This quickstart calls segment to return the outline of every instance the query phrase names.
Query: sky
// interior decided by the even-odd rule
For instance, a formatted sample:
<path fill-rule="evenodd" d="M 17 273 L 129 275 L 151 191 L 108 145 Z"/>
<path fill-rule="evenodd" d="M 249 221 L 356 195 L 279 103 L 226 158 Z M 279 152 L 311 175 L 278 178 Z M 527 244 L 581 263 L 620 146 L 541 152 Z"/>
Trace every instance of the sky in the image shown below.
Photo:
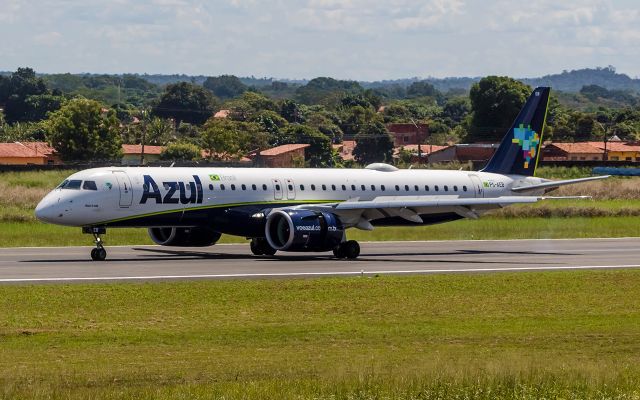
<path fill-rule="evenodd" d="M 30 66 L 38 72 L 144 73 L 181 74 L 214 76 L 223 74 L 296 79 L 308 79 L 320 76 L 368 81 L 398 78 L 503 75 L 515 77 L 536 77 L 573 69 L 610 65 L 632 77 L 640 77 L 640 7 L 637 0 L 345 0 L 207 0 L 0 0 L 0 70 L 12 71 L 21 66 Z"/>

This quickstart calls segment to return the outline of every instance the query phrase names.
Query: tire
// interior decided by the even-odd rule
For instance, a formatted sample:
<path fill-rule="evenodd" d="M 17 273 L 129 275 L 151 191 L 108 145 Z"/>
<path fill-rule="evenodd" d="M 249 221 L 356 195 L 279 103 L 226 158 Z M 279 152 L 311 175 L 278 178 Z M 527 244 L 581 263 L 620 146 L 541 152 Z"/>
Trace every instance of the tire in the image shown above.
<path fill-rule="evenodd" d="M 251 251 L 254 255 L 262 255 L 264 254 L 263 247 L 265 246 L 260 243 L 259 239 L 252 239 L 250 243 L 250 247 Z"/>
<path fill-rule="evenodd" d="M 103 248 L 94 249 L 96 250 L 96 261 L 103 261 L 106 259 L 107 253 L 105 249 Z"/>
<path fill-rule="evenodd" d="M 346 258 L 350 259 L 354 259 L 358 257 L 360 254 L 360 246 L 358 242 L 354 240 L 351 240 L 344 243 L 343 250 L 342 250 Z"/>
<path fill-rule="evenodd" d="M 340 244 L 333 249 L 333 253 L 336 258 L 340 259 L 345 258 L 343 248 Z"/>
<path fill-rule="evenodd" d="M 265 241 L 264 245 L 262 246 L 262 250 L 264 255 L 272 256 L 276 254 L 277 250 L 273 248 Z"/>
<path fill-rule="evenodd" d="M 98 261 L 97 254 L 97 250 L 98 250 L 97 248 L 93 248 L 91 251 L 91 259 L 94 261 Z"/>

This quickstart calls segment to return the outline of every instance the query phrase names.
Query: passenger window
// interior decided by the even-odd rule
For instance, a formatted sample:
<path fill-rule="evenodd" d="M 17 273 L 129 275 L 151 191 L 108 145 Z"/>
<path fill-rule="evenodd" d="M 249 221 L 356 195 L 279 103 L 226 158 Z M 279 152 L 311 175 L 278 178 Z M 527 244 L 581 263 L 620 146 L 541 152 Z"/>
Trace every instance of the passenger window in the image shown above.
<path fill-rule="evenodd" d="M 288 185 L 288 189 L 289 191 L 293 191 L 293 185 L 289 184 Z"/>
<path fill-rule="evenodd" d="M 212 191 L 214 190 L 214 188 L 213 184 L 209 184 L 209 190 Z"/>
<path fill-rule="evenodd" d="M 322 190 L 326 190 L 326 185 L 323 184 L 322 186 Z"/>
<path fill-rule="evenodd" d="M 395 189 L 396 191 L 400 191 L 400 189 L 399 185 L 395 185 Z"/>
<path fill-rule="evenodd" d="M 385 186 L 383 185 L 381 185 L 381 191 L 385 191 Z"/>
<path fill-rule="evenodd" d="M 276 190 L 279 191 L 281 190 L 281 188 L 279 184 L 276 184 L 275 187 Z M 232 186 L 233 188 L 233 185 Z"/>
<path fill-rule="evenodd" d="M 341 186 L 343 191 L 346 191 L 346 185 L 342 184 L 344 185 Z"/>
<path fill-rule="evenodd" d="M 242 190 L 246 190 L 246 185 L 244 184 L 241 185 Z"/>
<path fill-rule="evenodd" d="M 265 192 L 268 188 L 266 184 L 263 184 L 262 187 Z"/>
<path fill-rule="evenodd" d="M 375 185 L 371 185 L 371 190 L 373 191 L 377 190 L 375 188 Z"/>
<path fill-rule="evenodd" d="M 64 188 L 65 189 L 72 189 L 76 190 L 80 189 L 82 182 L 81 180 L 70 180 Z"/>
<path fill-rule="evenodd" d="M 311 186 L 311 190 L 314 191 L 316 190 L 316 187 L 313 183 Z"/>
<path fill-rule="evenodd" d="M 225 190 L 225 186 L 226 185 L 222 184 L 220 185 L 220 189 L 224 191 Z"/>
<path fill-rule="evenodd" d="M 427 185 L 425 185 L 425 191 L 429 191 L 429 186 Z"/>
<path fill-rule="evenodd" d="M 332 184 L 331 186 L 332 190 L 336 191 L 334 190 L 336 190 L 336 186 Z"/>
<path fill-rule="evenodd" d="M 444 191 L 448 191 L 448 187 L 446 184 L 444 187 Z"/>
<path fill-rule="evenodd" d="M 361 186 L 361 190 L 364 191 L 366 190 L 366 188 L 364 184 L 362 185 Z"/>
<path fill-rule="evenodd" d="M 419 191 L 419 186 L 418 185 L 414 185 L 414 189 L 416 192 Z"/>
<path fill-rule="evenodd" d="M 236 188 L 235 184 L 231 184 L 231 190 L 236 190 Z"/>
<path fill-rule="evenodd" d="M 83 189 L 88 190 L 97 190 L 97 186 L 95 182 L 96 181 L 85 181 L 82 187 Z"/>
<path fill-rule="evenodd" d="M 409 185 L 405 185 L 405 191 L 409 191 L 410 189 L 409 190 Z"/>
<path fill-rule="evenodd" d="M 463 191 L 466 192 L 467 191 L 467 187 L 465 184 L 463 187 Z"/>
<path fill-rule="evenodd" d="M 254 184 L 252 184 L 252 190 L 256 191 L 257 190 L 257 186 Z"/>
<path fill-rule="evenodd" d="M 300 186 L 300 190 L 303 191 L 304 191 L 304 185 L 301 184 Z"/>
<path fill-rule="evenodd" d="M 439 191 L 439 186 L 437 185 L 436 184 L 434 188 L 436 192 Z"/>
<path fill-rule="evenodd" d="M 458 190 L 458 189 L 457 185 L 454 185 L 453 190 L 457 192 Z"/>
<path fill-rule="evenodd" d="M 356 186 L 352 184 L 351 186 L 351 190 L 355 191 L 356 190 Z"/>

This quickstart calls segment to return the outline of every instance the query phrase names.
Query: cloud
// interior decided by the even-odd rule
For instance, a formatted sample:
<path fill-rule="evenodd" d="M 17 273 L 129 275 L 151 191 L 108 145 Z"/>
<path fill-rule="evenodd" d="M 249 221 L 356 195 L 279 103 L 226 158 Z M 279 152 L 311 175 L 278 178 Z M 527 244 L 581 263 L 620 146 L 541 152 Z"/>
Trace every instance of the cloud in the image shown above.
<path fill-rule="evenodd" d="M 640 75 L 640 12 L 634 0 L 526 0 L 490 0 L 479 2 L 463 0 L 161 0 L 118 0 L 103 2 L 92 0 L 4 0 L 0 13 L 0 36 L 12 39 L 0 41 L 0 70 L 29 64 L 39 71 L 146 72 L 181 73 L 214 75 L 223 73 L 308 78 L 320 75 L 357 79 L 381 79 L 412 76 L 441 76 L 503 74 L 514 76 L 533 76 L 587 66 L 617 65 L 619 71 Z"/>

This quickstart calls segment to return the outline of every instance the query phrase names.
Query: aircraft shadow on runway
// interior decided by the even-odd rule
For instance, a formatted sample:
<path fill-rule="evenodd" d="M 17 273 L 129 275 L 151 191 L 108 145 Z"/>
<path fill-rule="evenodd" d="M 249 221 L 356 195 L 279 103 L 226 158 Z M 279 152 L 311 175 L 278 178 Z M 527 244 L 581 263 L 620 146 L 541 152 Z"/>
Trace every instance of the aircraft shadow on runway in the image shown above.
<path fill-rule="evenodd" d="M 525 251 L 474 250 L 456 250 L 452 252 L 418 252 L 397 254 L 389 253 L 364 254 L 355 260 L 341 260 L 339 261 L 389 263 L 441 263 L 464 264 L 503 264 L 526 265 L 531 264 L 532 257 L 539 255 L 572 256 L 579 255 L 574 253 L 543 252 Z M 204 259 L 217 260 L 253 260 L 265 262 L 278 262 L 285 261 L 289 262 L 302 261 L 325 261 L 333 256 L 327 253 L 310 254 L 306 253 L 268 256 L 257 256 L 250 254 L 240 254 L 216 253 L 200 251 L 151 248 L 139 248 L 135 247 L 131 250 L 141 252 L 141 257 L 109 258 L 106 262 L 147 262 L 177 260 Z M 492 255 L 521 255 L 523 261 L 511 260 L 464 259 L 445 259 L 432 257 L 464 255 Z M 87 262 L 89 259 L 25 260 L 21 262 L 38 263 L 62 263 Z M 557 264 L 557 262 L 536 262 L 536 264 Z M 422 258 L 416 259 L 407 259 L 406 256 Z"/>

